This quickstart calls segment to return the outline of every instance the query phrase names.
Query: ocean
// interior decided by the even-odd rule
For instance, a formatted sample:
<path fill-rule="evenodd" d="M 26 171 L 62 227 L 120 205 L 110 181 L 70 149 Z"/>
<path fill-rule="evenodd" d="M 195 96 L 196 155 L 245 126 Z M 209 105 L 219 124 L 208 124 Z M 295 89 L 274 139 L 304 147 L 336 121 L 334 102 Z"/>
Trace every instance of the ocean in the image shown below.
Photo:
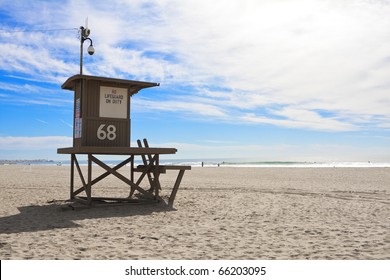
<path fill-rule="evenodd" d="M 160 160 L 160 164 L 164 165 L 189 165 L 193 167 L 205 167 L 209 168 L 218 167 L 246 167 L 269 168 L 271 167 L 276 168 L 325 168 L 336 167 L 343 168 L 347 167 L 354 168 L 362 167 L 366 168 L 375 167 L 390 167 L 390 162 L 335 162 L 322 162 L 320 161 L 316 162 L 282 161 L 245 161 L 223 160 L 219 160 L 215 159 L 202 161 L 197 159 L 180 159 L 176 160 Z M 63 161 L 47 160 L 18 160 L 14 161 L 10 160 L 0 161 L 0 165 L 8 165 L 12 164 L 23 165 L 42 165 L 65 166 L 70 166 L 70 160 Z M 112 166 L 119 164 L 122 160 L 104 160 L 105 163 Z M 80 165 L 87 165 L 87 159 L 82 159 L 78 161 Z M 134 165 L 142 164 L 142 160 L 136 160 Z"/>

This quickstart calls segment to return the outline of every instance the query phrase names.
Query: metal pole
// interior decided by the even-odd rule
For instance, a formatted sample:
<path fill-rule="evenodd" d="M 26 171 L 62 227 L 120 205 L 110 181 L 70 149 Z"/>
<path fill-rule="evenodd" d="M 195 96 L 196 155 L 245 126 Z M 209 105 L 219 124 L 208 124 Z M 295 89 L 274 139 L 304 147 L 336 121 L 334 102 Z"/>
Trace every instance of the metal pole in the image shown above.
<path fill-rule="evenodd" d="M 82 25 L 80 28 L 80 75 L 82 75 L 83 63 L 83 47 L 84 37 L 83 32 L 84 28 Z M 80 104 L 83 104 L 83 98 L 84 86 L 83 79 L 81 79 L 80 82 Z M 80 105 L 80 117 L 84 116 L 83 115 L 83 106 Z"/>
<path fill-rule="evenodd" d="M 82 75 L 83 59 L 83 41 L 84 43 L 83 33 L 84 27 L 81 26 L 80 29 L 80 75 Z"/>

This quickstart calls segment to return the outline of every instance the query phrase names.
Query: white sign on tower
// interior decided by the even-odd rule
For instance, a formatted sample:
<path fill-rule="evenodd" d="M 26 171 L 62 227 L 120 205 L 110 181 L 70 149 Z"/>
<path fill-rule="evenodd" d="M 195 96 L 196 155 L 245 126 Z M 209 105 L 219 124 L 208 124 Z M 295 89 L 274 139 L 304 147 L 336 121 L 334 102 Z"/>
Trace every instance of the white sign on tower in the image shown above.
<path fill-rule="evenodd" d="M 99 115 L 100 117 L 115 118 L 123 118 L 123 119 L 127 118 L 127 100 L 128 96 L 126 88 L 116 88 L 112 87 L 100 86 L 100 106 Z"/>

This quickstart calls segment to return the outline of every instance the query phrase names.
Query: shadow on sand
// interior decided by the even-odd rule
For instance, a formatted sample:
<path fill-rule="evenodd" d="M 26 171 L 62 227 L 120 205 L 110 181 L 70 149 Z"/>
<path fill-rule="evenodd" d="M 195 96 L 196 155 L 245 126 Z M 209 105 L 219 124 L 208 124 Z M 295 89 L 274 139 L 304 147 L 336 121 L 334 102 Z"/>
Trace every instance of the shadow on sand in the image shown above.
<path fill-rule="evenodd" d="M 81 226 L 74 222 L 79 220 L 103 218 L 136 216 L 145 215 L 149 215 L 153 213 L 172 211 L 176 210 L 162 202 L 153 204 L 142 205 L 136 204 L 104 205 L 104 207 L 89 207 L 74 203 L 62 203 L 55 201 L 44 205 L 37 205 L 18 207 L 19 213 L 15 215 L 0 217 L 0 234 L 18 233 L 25 232 L 31 232 L 65 228 L 76 228 Z"/>

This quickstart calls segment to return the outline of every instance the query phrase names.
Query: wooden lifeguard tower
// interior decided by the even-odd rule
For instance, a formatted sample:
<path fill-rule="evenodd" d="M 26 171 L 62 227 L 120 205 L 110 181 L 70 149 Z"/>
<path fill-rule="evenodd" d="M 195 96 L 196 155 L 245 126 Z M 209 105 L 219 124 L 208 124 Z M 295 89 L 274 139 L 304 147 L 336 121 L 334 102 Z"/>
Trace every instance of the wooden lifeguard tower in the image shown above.
<path fill-rule="evenodd" d="M 91 205 L 93 201 L 108 202 L 141 202 L 162 201 L 159 192 L 161 188 L 159 176 L 169 170 L 178 170 L 179 172 L 167 204 L 172 206 L 178 189 L 184 174 L 185 170 L 190 170 L 192 166 L 174 166 L 160 165 L 160 154 L 174 154 L 178 151 L 174 148 L 150 148 L 146 139 L 137 141 L 138 147 L 131 147 L 131 124 L 130 111 L 131 97 L 143 89 L 160 85 L 156 83 L 92 76 L 82 75 L 83 43 L 87 40 L 91 41 L 87 51 L 91 56 L 95 52 L 92 41 L 89 37 L 90 33 L 86 22 L 86 27 L 80 26 L 80 74 L 72 76 L 62 85 L 62 89 L 74 91 L 73 147 L 59 148 L 57 154 L 71 154 L 70 194 L 70 198 Z M 114 175 L 129 186 L 130 191 L 128 196 L 123 198 L 113 197 L 96 197 L 92 195 L 92 187 L 110 174 Z M 113 168 L 109 166 L 94 155 L 123 155 L 127 158 Z M 88 162 L 87 179 L 84 175 L 77 159 L 78 154 L 87 155 Z M 107 171 L 94 179 L 92 176 L 93 163 L 101 167 Z M 117 171 L 126 165 L 130 165 L 130 174 L 128 178 Z M 75 186 L 75 168 L 78 172 L 81 182 L 81 186 Z M 148 178 L 148 189 L 141 188 L 141 183 L 144 178 Z M 141 158 L 143 163 L 135 167 L 135 160 L 137 156 Z M 135 191 L 139 193 L 143 198 L 134 198 Z M 140 173 L 137 179 L 134 173 Z M 85 192 L 85 197 L 78 196 Z"/>
<path fill-rule="evenodd" d="M 71 77 L 62 85 L 63 89 L 74 91 L 73 147 L 60 148 L 56 151 L 60 154 L 71 154 L 70 197 L 90 205 L 95 201 L 104 202 L 130 202 L 134 203 L 163 201 L 158 192 L 161 188 L 159 176 L 169 170 L 178 170 L 179 173 L 168 201 L 169 206 L 173 206 L 173 202 L 185 171 L 190 170 L 191 166 L 174 166 L 160 165 L 159 157 L 163 154 L 174 154 L 178 151 L 174 148 L 150 148 L 146 139 L 142 142 L 138 140 L 138 147 L 131 147 L 130 140 L 131 133 L 130 102 L 132 96 L 143 89 L 160 85 L 156 83 L 83 75 L 76 75 Z M 112 197 L 93 197 L 92 192 L 93 185 L 102 180 L 110 174 L 114 175 L 129 186 L 129 196 L 124 198 Z M 126 159 L 114 167 L 109 166 L 94 155 L 124 155 Z M 87 179 L 83 174 L 77 158 L 79 154 L 88 156 L 88 164 Z M 107 171 L 96 178 L 92 178 L 93 163 L 101 167 Z M 116 170 L 127 165 L 130 165 L 130 176 L 126 177 Z M 77 188 L 75 184 L 75 168 L 79 175 L 82 185 Z M 143 163 L 135 167 L 134 162 L 136 155 L 141 158 Z M 149 183 L 147 189 L 141 188 L 141 183 L 146 177 Z M 133 197 L 136 192 L 141 193 L 142 199 Z M 85 197 L 78 196 L 85 192 Z M 136 178 L 136 172 L 141 175 Z"/>
<path fill-rule="evenodd" d="M 62 89 L 70 90 L 74 91 L 74 116 L 73 147 L 130 147 L 130 134 L 131 128 L 130 111 L 131 97 L 142 89 L 159 86 L 158 83 L 143 82 L 110 78 L 81 75 L 76 75 L 71 77 L 62 85 Z"/>

